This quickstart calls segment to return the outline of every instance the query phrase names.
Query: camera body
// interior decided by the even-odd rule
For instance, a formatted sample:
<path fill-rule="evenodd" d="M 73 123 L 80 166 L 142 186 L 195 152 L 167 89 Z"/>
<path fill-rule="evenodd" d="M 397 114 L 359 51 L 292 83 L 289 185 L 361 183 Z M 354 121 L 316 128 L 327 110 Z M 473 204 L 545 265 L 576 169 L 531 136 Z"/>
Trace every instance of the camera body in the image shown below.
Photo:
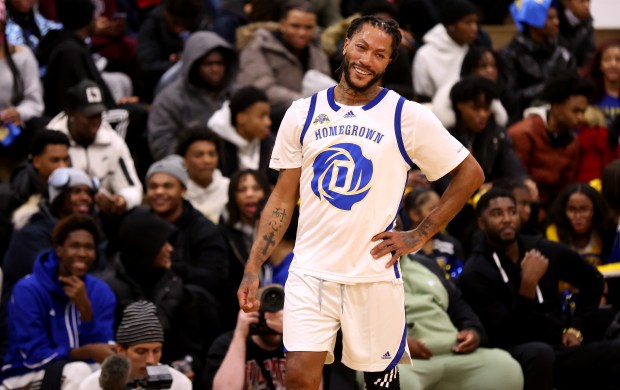
<path fill-rule="evenodd" d="M 259 318 L 259 322 L 255 324 L 250 324 L 250 335 L 255 335 L 278 334 L 278 332 L 268 327 L 264 315 L 266 312 L 273 313 L 283 309 L 285 295 L 283 287 L 277 284 L 270 284 L 259 291 L 260 301 Z"/>
<path fill-rule="evenodd" d="M 147 366 L 147 376 L 139 380 L 135 380 L 133 384 L 137 384 L 144 389 L 151 390 L 170 389 L 172 385 L 173 379 L 168 366 L 164 365 L 155 365 L 151 366 Z"/>

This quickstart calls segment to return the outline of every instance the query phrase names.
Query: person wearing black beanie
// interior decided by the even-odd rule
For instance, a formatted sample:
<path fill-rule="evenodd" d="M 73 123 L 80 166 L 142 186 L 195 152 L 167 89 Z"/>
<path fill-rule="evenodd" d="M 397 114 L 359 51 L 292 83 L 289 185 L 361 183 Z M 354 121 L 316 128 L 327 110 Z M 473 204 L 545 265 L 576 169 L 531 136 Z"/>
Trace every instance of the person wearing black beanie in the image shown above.
<path fill-rule="evenodd" d="M 477 13 L 477 9 L 474 4 L 467 0 L 449 0 L 444 3 L 441 12 L 441 23 L 446 27 L 456 23 L 460 20 L 464 18 L 469 15 Z"/>
<path fill-rule="evenodd" d="M 58 18 L 63 25 L 65 30 L 74 31 L 78 30 L 87 26 L 94 21 L 95 7 L 92 1 L 88 0 L 57 0 L 56 5 L 56 10 Z"/>

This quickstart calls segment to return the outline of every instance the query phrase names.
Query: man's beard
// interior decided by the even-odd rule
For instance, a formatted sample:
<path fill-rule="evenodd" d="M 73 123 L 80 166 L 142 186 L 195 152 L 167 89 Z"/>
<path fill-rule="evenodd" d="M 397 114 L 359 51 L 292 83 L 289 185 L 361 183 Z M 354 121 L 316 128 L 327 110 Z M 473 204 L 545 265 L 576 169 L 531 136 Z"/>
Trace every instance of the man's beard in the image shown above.
<path fill-rule="evenodd" d="M 358 86 L 354 85 L 352 80 L 350 76 L 350 72 L 353 72 L 352 67 L 350 61 L 345 57 L 343 60 L 342 69 L 348 88 L 356 92 L 361 93 L 365 93 L 373 86 L 381 80 L 385 72 L 377 74 L 363 86 Z"/>
<path fill-rule="evenodd" d="M 517 240 L 518 230 L 515 231 L 515 233 L 514 237 L 506 239 L 501 237 L 501 235 L 497 232 L 487 231 L 489 230 L 486 231 L 487 240 L 495 247 L 504 248 L 515 242 Z"/>

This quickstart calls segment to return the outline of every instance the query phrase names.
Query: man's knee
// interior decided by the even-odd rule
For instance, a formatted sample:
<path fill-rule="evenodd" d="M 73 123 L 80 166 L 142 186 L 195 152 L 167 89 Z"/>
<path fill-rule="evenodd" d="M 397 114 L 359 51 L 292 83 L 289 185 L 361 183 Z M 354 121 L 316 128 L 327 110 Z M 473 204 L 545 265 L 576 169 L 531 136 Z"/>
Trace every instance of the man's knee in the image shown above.
<path fill-rule="evenodd" d="M 524 381 L 522 370 L 520 364 L 506 351 L 499 349 L 490 349 L 486 355 L 486 362 L 484 365 L 484 374 L 480 376 L 480 380 L 484 383 L 484 388 L 493 389 L 522 389 Z"/>
<path fill-rule="evenodd" d="M 366 390 L 383 390 L 387 389 L 392 390 L 400 390 L 400 382 L 398 366 L 396 366 L 392 369 L 381 372 L 364 372 L 364 379 L 366 386 Z"/>
<path fill-rule="evenodd" d="M 78 389 L 80 385 L 92 372 L 92 371 L 89 365 L 83 362 L 73 362 L 65 365 L 63 368 L 62 374 L 64 378 L 61 388 L 63 390 L 71 390 Z"/>
<path fill-rule="evenodd" d="M 326 352 L 288 352 L 286 358 L 287 362 L 286 373 L 286 388 L 289 390 L 313 390 L 318 388 L 321 382 L 323 368 Z"/>
<path fill-rule="evenodd" d="M 541 342 L 531 342 L 529 343 L 524 343 L 510 349 L 509 351 L 514 358 L 523 366 L 525 364 L 548 368 L 552 368 L 555 360 L 555 351 L 549 344 Z"/>

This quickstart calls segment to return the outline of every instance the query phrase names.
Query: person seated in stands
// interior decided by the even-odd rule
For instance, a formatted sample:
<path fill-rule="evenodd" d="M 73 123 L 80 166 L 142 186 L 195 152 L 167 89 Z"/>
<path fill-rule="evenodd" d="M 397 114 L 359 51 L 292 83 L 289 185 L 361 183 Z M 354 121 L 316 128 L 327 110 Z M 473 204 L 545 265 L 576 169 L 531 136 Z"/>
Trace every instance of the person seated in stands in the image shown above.
<path fill-rule="evenodd" d="M 53 249 L 42 254 L 36 261 L 32 275 L 21 279 L 14 288 L 9 306 L 9 346 L 1 373 L 4 389 L 33 389 L 48 386 L 59 389 L 77 389 L 79 385 L 92 371 L 85 362 L 100 363 L 114 352 L 113 344 L 114 340 L 113 327 L 115 301 L 113 293 L 105 283 L 86 273 L 95 259 L 99 233 L 92 216 L 74 215 L 59 221 L 53 232 Z"/>
<path fill-rule="evenodd" d="M 560 43 L 568 49 L 575 58 L 577 67 L 584 68 L 588 65 L 596 50 L 593 21 L 590 11 L 590 0 L 560 0 L 558 8 L 558 13 L 560 33 L 559 37 Z"/>
<path fill-rule="evenodd" d="M 558 196 L 550 207 L 548 215 L 548 225 L 546 231 L 546 238 L 552 241 L 563 243 L 578 253 L 595 266 L 607 263 L 609 255 L 615 235 L 616 225 L 608 206 L 599 192 L 586 183 L 573 183 L 564 189 Z"/>
<path fill-rule="evenodd" d="M 161 366 L 160 361 L 164 344 L 164 332 L 157 316 L 157 307 L 149 301 L 142 300 L 131 304 L 124 311 L 120 324 L 116 333 L 116 342 L 118 350 L 118 356 L 114 362 L 110 356 L 104 363 L 101 369 L 94 372 L 81 383 L 79 390 L 141 389 L 145 386 L 147 375 L 147 366 Z M 186 375 L 169 366 L 164 366 L 171 377 L 172 383 L 167 389 L 174 390 L 192 390 L 192 383 Z M 127 372 L 127 377 L 120 376 L 121 372 Z M 112 387 L 113 384 L 119 384 L 120 387 Z"/>
<path fill-rule="evenodd" d="M 497 94 L 497 98 L 493 99 L 491 106 L 492 116 L 494 121 L 498 126 L 505 127 L 508 121 L 508 115 L 504 105 L 504 100 L 510 105 L 509 91 L 506 91 L 499 77 L 501 64 L 498 55 L 494 50 L 481 46 L 471 46 L 463 60 L 460 75 L 461 78 L 471 75 L 476 75 L 487 78 L 495 84 Z M 435 94 L 431 103 L 431 109 L 445 127 L 449 129 L 454 127 L 456 123 L 456 114 L 450 99 L 450 92 L 458 80 L 453 83 L 445 83 Z"/>
<path fill-rule="evenodd" d="M 194 366 L 201 368 L 208 348 L 221 331 L 218 311 L 220 306 L 214 297 L 201 289 L 186 285 L 172 267 L 173 242 L 178 230 L 175 227 L 146 208 L 140 207 L 132 211 L 123 219 L 119 234 L 119 252 L 112 267 L 104 272 L 101 278 L 112 288 L 117 298 L 116 317 L 120 320 L 123 312 L 135 302 L 145 300 L 153 302 L 157 308 L 156 315 L 168 342 L 161 348 L 161 360 L 166 363 L 182 360 L 187 356 L 191 356 Z"/>
<path fill-rule="evenodd" d="M 538 185 L 540 205 L 544 211 L 551 204 L 553 196 L 575 180 L 579 160 L 578 156 L 579 148 L 578 140 L 575 134 L 579 126 L 584 120 L 584 115 L 592 88 L 590 84 L 573 73 L 561 73 L 556 75 L 546 83 L 545 89 L 540 95 L 542 100 L 549 104 L 538 107 L 534 107 L 526 111 L 524 119 L 516 123 L 508 129 L 508 133 L 512 139 L 515 150 L 529 177 Z"/>
<path fill-rule="evenodd" d="M 119 104 L 137 101 L 131 96 L 132 88 L 131 81 L 126 75 L 118 73 L 104 75 L 97 67 L 93 59 L 86 40 L 95 30 L 95 5 L 89 0 L 57 0 L 56 5 L 58 17 L 63 24 L 63 29 L 50 31 L 41 41 L 36 53 L 39 64 L 44 69 L 43 84 L 45 108 L 45 114 L 50 117 L 54 117 L 66 107 L 66 91 L 84 79 L 93 80 L 99 88 L 102 102 L 110 109 L 115 108 Z"/>
<path fill-rule="evenodd" d="M 58 168 L 65 168 L 70 166 L 70 160 L 69 153 L 70 141 L 66 135 L 57 131 L 45 129 L 36 133 L 33 137 L 30 143 L 29 158 L 26 164 L 15 169 L 11 175 L 11 188 L 12 200 L 11 209 L 13 211 L 27 201 L 32 195 L 40 195 L 46 199 L 48 196 L 48 179 L 52 172 Z"/>
<path fill-rule="evenodd" d="M 6 157 L 17 162 L 27 156 L 28 144 L 33 134 L 42 128 L 48 119 L 42 118 L 44 109 L 43 100 L 43 93 L 38 70 L 37 62 L 30 48 L 22 44 L 17 45 L 8 41 L 6 31 L 7 14 L 4 0 L 0 5 L 0 77 L 2 84 L 0 91 L 0 157 Z"/>
<path fill-rule="evenodd" d="M 457 388 L 462 389 L 507 389 L 521 390 L 523 386 L 523 376 L 519 364 L 504 350 L 493 348 L 485 348 L 486 333 L 479 319 L 468 304 L 463 298 L 459 289 L 453 282 L 445 278 L 445 271 L 432 259 L 420 254 L 413 254 L 400 259 L 405 293 L 405 304 L 407 323 L 412 326 L 407 335 L 407 342 L 414 362 L 412 366 L 400 365 L 401 389 L 412 389 Z"/>
<path fill-rule="evenodd" d="M 530 179 L 512 178 L 499 179 L 493 182 L 492 186 L 496 188 L 500 188 L 511 192 L 516 202 L 517 212 L 519 216 L 520 224 L 520 233 L 528 235 L 540 235 L 543 230 L 538 221 L 539 202 L 538 197 L 538 191 L 534 183 Z"/>
<path fill-rule="evenodd" d="M 282 331 L 283 323 L 282 310 L 274 312 L 266 312 L 260 315 L 258 311 L 247 313 L 239 311 L 235 330 L 223 334 L 215 340 L 207 356 L 206 376 L 208 388 L 215 390 L 240 389 L 252 389 L 259 388 L 273 390 L 284 389 L 286 385 L 286 360 L 282 338 Z M 253 334 L 252 327 L 258 325 L 261 316 L 264 316 L 263 331 L 259 334 Z"/>
<path fill-rule="evenodd" d="M 601 193 L 607 202 L 611 210 L 617 226 L 616 230 L 616 234 L 610 253 L 608 260 L 610 262 L 620 262 L 620 160 L 613 160 L 604 170 L 601 180 Z"/>
<path fill-rule="evenodd" d="M 236 171 L 249 169 L 258 170 L 266 174 L 269 170 L 269 161 L 275 141 L 275 137 L 271 132 L 270 105 L 266 94 L 261 90 L 252 86 L 247 86 L 236 91 L 228 103 L 215 113 L 208 122 L 208 126 L 223 140 L 222 157 L 220 161 L 220 168 L 224 176 L 231 177 Z"/>
<path fill-rule="evenodd" d="M 546 81 L 557 73 L 576 69 L 575 59 L 567 48 L 557 43 L 559 32 L 558 12 L 551 0 L 521 0 L 512 9 L 514 19 L 519 31 L 505 48 L 499 51 L 503 62 L 502 77 L 505 83 L 506 88 L 515 95 L 515 103 L 507 108 L 510 118 L 509 123 L 514 123 L 524 117 L 523 111 L 530 106 L 533 101 L 544 88 Z"/>
<path fill-rule="evenodd" d="M 140 26 L 137 39 L 137 59 L 141 69 L 144 86 L 143 99 L 148 102 L 152 102 L 155 87 L 163 74 L 183 58 L 182 53 L 185 42 L 192 32 L 204 28 L 205 17 L 203 1 L 197 0 L 170 0 L 154 8 Z"/>
<path fill-rule="evenodd" d="M 40 41 L 49 31 L 62 29 L 62 24 L 44 17 L 39 11 L 36 2 L 32 1 L 12 0 L 7 0 L 6 4 L 8 16 L 6 28 L 6 37 L 8 42 L 13 45 L 26 45 L 35 53 Z"/>
<path fill-rule="evenodd" d="M 459 281 L 463 296 L 479 317 L 489 337 L 488 347 L 505 349 L 522 365 L 525 390 L 563 388 L 573 389 L 594 388 L 617 388 L 620 384 L 620 379 L 616 374 L 620 368 L 620 342 L 596 341 L 597 335 L 586 331 L 599 305 L 603 291 L 603 277 L 594 267 L 578 254 L 562 244 L 554 243 L 537 236 L 526 236 L 519 233 L 520 224 L 515 201 L 510 192 L 493 187 L 479 198 L 476 209 L 478 226 L 485 236 L 466 262 Z M 560 280 L 568 282 L 579 290 L 573 296 L 575 304 L 568 314 L 563 308 L 565 302 L 557 287 Z"/>
<path fill-rule="evenodd" d="M 593 102 L 594 106 L 601 110 L 605 118 L 606 125 L 611 134 L 617 139 L 610 140 L 610 144 L 618 148 L 618 142 L 617 138 L 620 130 L 613 132 L 614 122 L 620 115 L 620 39 L 614 39 L 605 42 L 599 47 L 594 56 L 591 68 L 588 73 L 588 77 L 595 83 L 595 92 L 593 98 Z"/>
<path fill-rule="evenodd" d="M 225 238 L 228 250 L 228 263 L 229 273 L 224 299 L 225 321 L 224 325 L 225 329 L 231 329 L 234 325 L 239 309 L 238 299 L 236 294 L 238 287 L 241 282 L 244 270 L 254 239 L 256 229 L 257 215 L 261 202 L 265 202 L 268 198 L 270 191 L 270 185 L 267 177 L 262 172 L 253 170 L 241 170 L 232 175 L 228 193 L 228 202 L 226 206 L 227 216 L 221 221 L 220 226 Z"/>
<path fill-rule="evenodd" d="M 101 183 L 101 188 L 95 200 L 100 211 L 109 214 L 121 214 L 140 204 L 142 200 L 142 186 L 136 172 L 131 154 L 125 142 L 111 126 L 108 122 L 102 120 L 102 114 L 106 109 L 103 92 L 97 83 L 84 79 L 66 91 L 64 110 L 59 114 L 48 124 L 48 128 L 62 132 L 69 137 L 71 144 L 69 151 L 73 167 L 83 170 L 88 174 L 99 179 Z"/>
<path fill-rule="evenodd" d="M 504 128 L 497 125 L 492 114 L 491 108 L 492 102 L 498 97 L 496 86 L 492 81 L 481 76 L 471 75 L 463 78 L 454 85 L 450 93 L 450 99 L 456 115 L 456 125 L 450 129 L 450 133 L 468 148 L 481 166 L 485 175 L 485 181 L 489 182 L 504 177 L 518 177 L 522 178 L 526 176 L 524 168 L 516 153 L 511 140 Z"/>
<path fill-rule="evenodd" d="M 29 200 L 31 196 L 37 196 L 48 197 L 47 190 L 48 176 L 57 168 L 70 166 L 68 150 L 70 144 L 68 139 L 64 134 L 50 130 L 41 130 L 34 135 L 30 143 L 29 159 L 27 163 L 14 169 L 11 174 L 10 183 L 0 183 L 0 236 L 5 237 L 0 244 L 0 258 L 3 257 L 9 242 L 9 238 L 13 229 L 13 225 L 11 221 L 13 212 Z"/>
<path fill-rule="evenodd" d="M 447 233 L 439 232 L 429 240 L 421 250 L 421 254 L 436 261 L 439 266 L 444 270 L 445 274 L 453 278 L 457 278 L 461 271 L 465 258 L 465 254 L 461 243 L 454 237 Z M 432 188 L 417 188 L 408 193 L 405 197 L 403 202 L 403 206 L 411 222 L 410 230 L 416 228 L 430 213 L 439 203 L 439 196 Z"/>
<path fill-rule="evenodd" d="M 221 154 L 221 139 L 207 127 L 193 127 L 180 132 L 176 153 L 184 158 L 184 162 L 188 175 L 187 190 L 184 197 L 199 211 L 214 223 L 218 224 L 224 212 L 228 198 L 228 188 L 230 179 L 224 176 L 218 168 Z"/>
<path fill-rule="evenodd" d="M 423 36 L 424 45 L 415 53 L 412 69 L 413 73 L 414 93 L 420 101 L 430 101 L 438 90 L 446 83 L 452 83 L 458 79 L 463 59 L 468 51 L 469 46 L 475 42 L 478 32 L 478 20 L 476 6 L 467 0 L 451 0 L 444 3 L 441 13 L 441 21 Z"/>
<path fill-rule="evenodd" d="M 94 197 L 97 191 L 97 183 L 84 172 L 75 168 L 58 168 L 49 177 L 49 196 L 48 200 L 38 197 L 33 197 L 30 202 L 26 203 L 14 213 L 15 230 L 11 236 L 3 264 L 4 272 L 4 297 L 8 298 L 13 287 L 18 280 L 32 272 L 35 261 L 40 253 L 53 247 L 52 232 L 58 221 L 73 215 L 86 215 L 94 213 Z M 100 269 L 105 262 L 102 257 L 95 266 Z"/>
<path fill-rule="evenodd" d="M 151 165 L 145 178 L 146 186 L 146 203 L 153 213 L 176 227 L 178 232 L 175 238 L 171 243 L 174 248 L 171 269 L 181 277 L 185 285 L 195 285 L 217 297 L 221 294 L 221 287 L 228 277 L 227 258 L 226 246 L 220 229 L 197 210 L 188 201 L 183 198 L 187 188 L 188 176 L 181 157 L 177 155 L 172 155 Z"/>
<path fill-rule="evenodd" d="M 148 120 L 148 138 L 150 150 L 154 159 L 158 160 L 176 152 L 178 133 L 185 128 L 199 125 L 203 126 L 216 111 L 221 108 L 223 103 L 231 98 L 234 88 L 234 80 L 237 70 L 237 55 L 232 46 L 213 32 L 200 31 L 191 35 L 185 46 L 183 53 L 183 61 L 178 79 L 168 86 L 157 95 L 150 112 Z"/>
<path fill-rule="evenodd" d="M 314 41 L 317 24 L 317 14 L 315 8 L 308 2 L 300 0 L 290 0 L 282 3 L 278 18 L 280 23 L 272 29 L 263 28 L 252 24 L 242 27 L 238 36 L 242 33 L 246 34 L 244 42 L 238 40 L 237 45 L 240 50 L 240 70 L 237 80 L 243 86 L 251 85 L 265 92 L 273 108 L 289 107 L 290 103 L 302 97 L 302 81 L 309 70 L 317 71 L 327 76 L 331 74 L 328 57 Z"/>

